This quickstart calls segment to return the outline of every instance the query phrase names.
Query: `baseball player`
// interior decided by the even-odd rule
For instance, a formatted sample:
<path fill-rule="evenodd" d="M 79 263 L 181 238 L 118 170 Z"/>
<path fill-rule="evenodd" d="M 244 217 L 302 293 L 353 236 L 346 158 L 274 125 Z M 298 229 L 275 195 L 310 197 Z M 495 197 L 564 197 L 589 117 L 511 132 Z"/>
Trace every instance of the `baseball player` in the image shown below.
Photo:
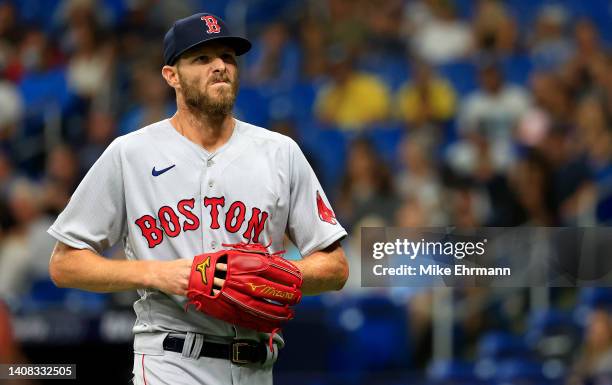
<path fill-rule="evenodd" d="M 291 306 L 303 295 L 341 289 L 348 276 L 347 261 L 339 242 L 347 233 L 337 221 L 313 171 L 295 142 L 287 137 L 233 118 L 232 109 L 238 89 L 237 57 L 251 48 L 249 40 L 231 34 L 224 22 L 213 14 L 201 13 L 177 21 L 165 35 L 163 77 L 176 93 L 177 113 L 172 117 L 116 139 L 93 165 L 49 231 L 58 242 L 51 257 L 50 274 L 57 286 L 104 292 L 138 289 L 141 298 L 135 302 L 134 383 L 152 385 L 173 384 L 255 385 L 272 383 L 272 366 L 284 342 L 277 326 L 292 316 Z M 285 233 L 296 245 L 304 257 L 293 264 L 280 257 Z M 99 256 L 105 249 L 122 240 L 127 260 L 110 260 Z"/>

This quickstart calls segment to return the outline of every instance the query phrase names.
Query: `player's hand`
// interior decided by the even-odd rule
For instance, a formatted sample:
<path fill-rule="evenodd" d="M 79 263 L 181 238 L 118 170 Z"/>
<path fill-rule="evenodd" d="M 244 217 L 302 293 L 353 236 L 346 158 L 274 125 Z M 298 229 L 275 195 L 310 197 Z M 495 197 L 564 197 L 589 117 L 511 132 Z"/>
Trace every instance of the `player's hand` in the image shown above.
<path fill-rule="evenodd" d="M 148 285 L 168 294 L 172 294 L 186 296 L 191 272 L 192 260 L 183 258 L 172 261 L 152 261 L 151 268 L 149 272 L 150 281 L 150 285 Z"/>
<path fill-rule="evenodd" d="M 214 278 L 213 289 L 213 295 L 216 295 L 221 289 L 222 288 L 225 281 L 223 278 L 216 277 Z M 221 263 L 217 263 L 215 273 L 222 272 L 227 272 L 227 264 Z"/>

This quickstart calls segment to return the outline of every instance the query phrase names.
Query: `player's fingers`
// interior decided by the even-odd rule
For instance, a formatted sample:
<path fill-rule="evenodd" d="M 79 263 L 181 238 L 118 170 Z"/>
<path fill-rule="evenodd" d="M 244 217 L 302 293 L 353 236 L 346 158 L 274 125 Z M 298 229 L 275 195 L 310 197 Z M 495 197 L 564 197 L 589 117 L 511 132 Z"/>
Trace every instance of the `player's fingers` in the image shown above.
<path fill-rule="evenodd" d="M 224 280 L 220 278 L 215 277 L 214 280 L 213 285 L 219 287 L 223 287 L 225 280 Z"/>
<path fill-rule="evenodd" d="M 216 265 L 216 269 L 219 270 L 223 271 L 227 271 L 227 264 L 223 263 L 217 263 Z"/>
<path fill-rule="evenodd" d="M 213 295 L 217 295 L 219 292 L 219 290 L 215 289 L 213 289 Z"/>

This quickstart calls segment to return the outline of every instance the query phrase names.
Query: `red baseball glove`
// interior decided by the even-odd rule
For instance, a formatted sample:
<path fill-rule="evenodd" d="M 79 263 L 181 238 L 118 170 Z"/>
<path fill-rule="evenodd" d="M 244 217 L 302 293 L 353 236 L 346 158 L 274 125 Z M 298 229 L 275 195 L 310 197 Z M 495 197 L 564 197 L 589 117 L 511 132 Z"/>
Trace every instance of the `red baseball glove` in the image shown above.
<path fill-rule="evenodd" d="M 265 246 L 258 244 L 222 244 L 229 249 L 213 253 L 207 253 L 196 256 L 193 261 L 188 290 L 189 303 L 195 305 L 197 309 L 209 315 L 233 324 L 263 332 L 274 332 L 280 327 L 282 322 L 293 318 L 294 312 L 290 306 L 297 304 L 301 298 L 302 273 L 295 265 L 281 257 L 283 252 L 270 254 Z M 212 291 L 215 278 L 224 280 L 221 289 Z M 227 264 L 227 272 L 216 268 L 217 263 Z"/>

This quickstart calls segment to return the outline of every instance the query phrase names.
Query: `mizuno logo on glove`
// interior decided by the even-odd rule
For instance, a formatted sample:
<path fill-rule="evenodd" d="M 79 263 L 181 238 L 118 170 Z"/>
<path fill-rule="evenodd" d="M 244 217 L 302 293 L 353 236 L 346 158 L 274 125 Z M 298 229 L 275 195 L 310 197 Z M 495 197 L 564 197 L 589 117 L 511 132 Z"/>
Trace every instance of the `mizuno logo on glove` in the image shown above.
<path fill-rule="evenodd" d="M 202 281 L 204 285 L 207 285 L 208 281 L 207 279 L 206 270 L 210 265 L 210 256 L 209 256 L 202 262 L 198 264 L 197 265 L 195 270 L 199 271 L 201 274 Z"/>
<path fill-rule="evenodd" d="M 275 297 L 291 299 L 295 296 L 293 295 L 295 294 L 284 291 L 275 289 L 274 288 L 270 286 L 266 286 L 265 284 L 260 285 L 256 285 L 252 283 L 247 283 L 254 292 L 258 289 L 262 287 L 264 287 L 260 290 L 259 294 L 264 295 L 274 296 Z"/>

